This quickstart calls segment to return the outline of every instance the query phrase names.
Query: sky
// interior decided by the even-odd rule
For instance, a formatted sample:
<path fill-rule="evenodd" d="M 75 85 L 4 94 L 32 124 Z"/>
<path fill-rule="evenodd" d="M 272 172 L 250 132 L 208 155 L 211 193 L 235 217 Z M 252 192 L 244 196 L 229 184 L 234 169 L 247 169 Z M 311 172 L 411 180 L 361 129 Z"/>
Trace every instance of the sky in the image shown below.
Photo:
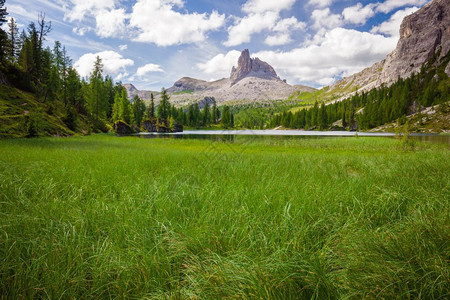
<path fill-rule="evenodd" d="M 419 9 L 430 0 L 382 0 L 376 1 L 358 0 L 148 0 L 5 0 L 9 17 L 14 17 L 20 29 L 25 29 L 30 22 L 36 22 L 39 13 L 43 12 L 47 21 L 51 21 L 52 30 L 47 37 L 46 44 L 52 48 L 56 39 L 63 44 L 81 76 L 89 76 L 96 57 L 101 56 L 104 66 L 104 73 L 123 83 L 132 83 L 139 89 L 159 91 L 162 87 L 171 87 L 176 80 L 186 76 L 210 81 L 228 77 L 242 50 L 249 49 L 252 57 L 258 57 L 272 65 L 282 79 L 286 79 L 289 84 L 301 84 L 316 87 L 329 85 L 343 77 L 353 74 L 385 58 L 395 47 L 398 41 L 400 24 L 404 17 Z"/>

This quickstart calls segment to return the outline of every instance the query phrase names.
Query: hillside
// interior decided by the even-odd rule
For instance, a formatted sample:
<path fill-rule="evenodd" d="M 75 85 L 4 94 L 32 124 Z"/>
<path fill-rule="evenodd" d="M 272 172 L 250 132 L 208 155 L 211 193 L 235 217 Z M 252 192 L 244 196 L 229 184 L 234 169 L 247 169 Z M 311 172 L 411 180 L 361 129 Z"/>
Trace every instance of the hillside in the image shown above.
<path fill-rule="evenodd" d="M 240 101 L 244 103 L 288 99 L 294 92 L 311 92 L 316 90 L 310 87 L 299 85 L 289 85 L 285 80 L 281 80 L 272 66 L 258 58 L 251 58 L 249 50 L 245 49 L 241 54 L 237 66 L 232 68 L 229 78 L 225 78 L 215 81 L 210 82 L 188 77 L 184 77 L 175 82 L 173 86 L 167 89 L 171 97 L 170 102 L 175 105 L 182 106 L 195 102 L 201 101 L 206 98 L 214 97 L 219 104 L 234 101 Z M 148 100 L 151 92 L 145 91 L 138 91 L 131 84 L 127 84 L 130 100 L 132 95 L 142 95 L 141 99 Z"/>
<path fill-rule="evenodd" d="M 342 99 L 357 92 L 361 92 L 376 88 L 384 84 L 391 84 L 398 79 L 398 77 L 405 79 L 415 73 L 419 73 L 423 65 L 431 60 L 438 63 L 450 50 L 450 4 L 448 0 L 433 0 L 418 11 L 406 17 L 403 21 L 400 28 L 400 37 L 396 49 L 388 55 L 385 59 L 362 71 L 351 76 L 344 78 L 327 88 L 325 95 L 326 98 Z M 444 68 L 446 74 L 450 76 L 450 63 Z"/>
<path fill-rule="evenodd" d="M 13 87 L 0 84 L 0 138 L 9 137 L 21 137 L 45 135 L 62 136 L 67 136 L 75 134 L 75 130 L 79 132 L 87 130 L 87 126 L 82 122 L 77 122 L 76 126 L 71 129 L 62 121 L 65 119 L 64 107 L 58 102 L 48 104 L 38 101 L 34 94 L 22 91 Z"/>

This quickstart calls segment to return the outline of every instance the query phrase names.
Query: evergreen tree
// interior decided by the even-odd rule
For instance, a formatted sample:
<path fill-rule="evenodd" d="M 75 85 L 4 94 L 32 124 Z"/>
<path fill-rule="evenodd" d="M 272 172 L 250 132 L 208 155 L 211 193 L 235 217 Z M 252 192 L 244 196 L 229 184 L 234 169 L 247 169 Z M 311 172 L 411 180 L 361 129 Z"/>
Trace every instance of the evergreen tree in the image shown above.
<path fill-rule="evenodd" d="M 204 107 L 202 115 L 203 117 L 203 125 L 206 126 L 210 126 L 211 124 L 211 115 L 208 103 L 205 103 L 205 107 Z"/>
<path fill-rule="evenodd" d="M 135 95 L 133 99 L 133 104 L 132 104 L 134 119 L 135 123 L 140 129 L 141 125 L 144 115 L 146 108 L 144 101 L 139 98 L 139 96 Z"/>
<path fill-rule="evenodd" d="M 9 29 L 8 33 L 9 39 L 9 47 L 8 52 L 9 58 L 11 63 L 15 63 L 16 61 L 19 49 L 19 34 L 18 30 L 17 25 L 14 18 L 11 18 L 8 24 L 8 29 Z"/>
<path fill-rule="evenodd" d="M 78 113 L 82 113 L 82 108 L 84 104 L 81 92 L 81 85 L 80 78 L 78 74 L 74 68 L 70 67 L 68 71 L 66 82 L 67 98 L 68 103 L 73 106 L 77 109 Z"/>
<path fill-rule="evenodd" d="M 148 118 L 151 119 L 155 118 L 155 109 L 154 96 L 152 92 L 150 95 L 150 104 L 148 108 Z"/>
<path fill-rule="evenodd" d="M 133 113 L 130 102 L 128 99 L 127 93 L 125 88 L 122 88 L 121 93 L 120 99 L 121 105 L 119 109 L 119 115 L 120 119 L 124 121 L 125 123 L 130 124 L 132 123 L 133 115 Z"/>
<path fill-rule="evenodd" d="M 98 55 L 94 64 L 93 72 L 91 73 L 89 85 L 89 92 L 87 96 L 88 111 L 98 120 L 104 115 L 105 102 L 104 87 L 103 77 L 102 74 L 103 70 L 103 66 L 101 58 Z"/>
<path fill-rule="evenodd" d="M 215 98 L 213 98 L 213 104 L 211 112 L 211 121 L 213 124 L 217 124 L 217 121 L 219 117 L 218 113 L 218 109 Z"/>
<path fill-rule="evenodd" d="M 162 88 L 161 93 L 161 98 L 160 102 L 158 106 L 158 116 L 160 119 L 167 120 L 170 115 L 170 108 L 169 97 L 165 88 Z"/>
<path fill-rule="evenodd" d="M 5 59 L 7 55 L 8 37 L 5 31 L 1 28 L 3 24 L 7 22 L 6 16 L 8 15 L 6 8 L 4 7 L 5 3 L 5 0 L 0 0 L 0 63 L 6 62 L 5 61 Z"/>

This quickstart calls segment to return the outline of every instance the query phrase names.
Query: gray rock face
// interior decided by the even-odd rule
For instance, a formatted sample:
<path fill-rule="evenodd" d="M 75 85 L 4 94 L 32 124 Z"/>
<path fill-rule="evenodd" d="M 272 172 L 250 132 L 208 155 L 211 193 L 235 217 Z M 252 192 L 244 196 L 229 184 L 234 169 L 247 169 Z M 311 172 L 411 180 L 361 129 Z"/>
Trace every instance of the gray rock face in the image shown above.
<path fill-rule="evenodd" d="M 358 73 L 343 79 L 337 82 L 331 86 L 328 93 L 332 93 L 337 89 L 344 89 L 342 96 L 347 97 L 357 90 L 360 91 L 366 91 L 384 84 L 390 84 L 397 80 L 399 76 L 403 78 L 409 77 L 413 72 L 418 73 L 424 63 L 428 62 L 435 55 L 438 60 L 446 55 L 450 49 L 450 0 L 433 0 L 415 13 L 405 17 L 400 28 L 400 38 L 395 50 L 391 53 L 385 59 Z M 446 73 L 450 75 L 450 70 L 447 65 Z"/>
<path fill-rule="evenodd" d="M 397 79 L 398 75 L 404 78 L 410 76 L 413 72 L 418 73 L 422 65 L 431 59 L 434 55 L 439 53 L 438 58 L 441 58 L 447 54 L 450 49 L 450 0 L 434 0 L 415 13 L 405 17 L 400 28 L 400 38 L 396 50 L 390 54 L 386 59 L 380 80 L 383 82 L 390 82 Z"/>
<path fill-rule="evenodd" d="M 210 106 L 214 97 L 218 105 L 219 104 L 230 101 L 240 101 L 243 103 L 250 101 L 267 101 L 288 99 L 295 92 L 299 92 L 306 91 L 311 92 L 316 90 L 312 88 L 298 85 L 292 86 L 278 77 L 273 67 L 257 58 L 252 59 L 247 49 L 242 52 L 238 62 L 238 66 L 233 68 L 231 72 L 231 78 L 225 78 L 210 82 L 196 79 L 188 77 L 184 77 L 174 83 L 172 87 L 166 90 L 170 93 L 170 102 L 177 106 L 183 106 L 194 102 L 199 104 L 200 108 L 204 107 L 207 102 Z M 159 96 L 155 95 L 155 104 L 159 103 Z M 136 93 L 137 92 L 130 88 L 131 92 Z"/>
<path fill-rule="evenodd" d="M 208 88 L 208 82 L 206 81 L 196 79 L 188 77 L 184 77 L 179 80 L 175 82 L 173 86 L 167 90 L 167 91 L 171 93 L 175 92 L 188 91 L 186 90 L 195 91 L 202 90 Z"/>
<path fill-rule="evenodd" d="M 231 73 L 230 77 L 231 85 L 232 86 L 244 78 L 249 77 L 254 77 L 269 80 L 280 80 L 272 66 L 267 63 L 262 61 L 258 58 L 251 59 L 250 55 L 249 50 L 245 49 L 241 54 L 238 61 L 238 68 L 233 67 Z"/>

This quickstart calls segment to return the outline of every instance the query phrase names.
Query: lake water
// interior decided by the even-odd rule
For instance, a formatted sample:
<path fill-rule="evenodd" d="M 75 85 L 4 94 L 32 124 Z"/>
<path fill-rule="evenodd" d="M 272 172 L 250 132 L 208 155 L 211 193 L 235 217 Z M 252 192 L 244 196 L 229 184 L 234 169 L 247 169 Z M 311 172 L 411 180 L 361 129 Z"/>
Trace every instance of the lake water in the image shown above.
<path fill-rule="evenodd" d="M 337 131 L 312 131 L 290 130 L 187 130 L 180 133 L 166 133 L 162 134 L 158 133 L 142 133 L 136 134 L 140 137 L 147 138 L 154 138 L 158 137 L 163 138 L 186 138 L 209 139 L 217 139 L 232 140 L 234 136 L 248 136 L 294 138 L 318 138 L 333 137 L 337 138 L 342 137 L 353 137 L 357 135 L 360 137 L 383 137 L 394 138 L 396 133 L 381 133 L 361 132 Z M 425 134 L 423 133 L 411 133 L 409 137 L 415 140 L 428 142 L 450 144 L 450 135 Z"/>

